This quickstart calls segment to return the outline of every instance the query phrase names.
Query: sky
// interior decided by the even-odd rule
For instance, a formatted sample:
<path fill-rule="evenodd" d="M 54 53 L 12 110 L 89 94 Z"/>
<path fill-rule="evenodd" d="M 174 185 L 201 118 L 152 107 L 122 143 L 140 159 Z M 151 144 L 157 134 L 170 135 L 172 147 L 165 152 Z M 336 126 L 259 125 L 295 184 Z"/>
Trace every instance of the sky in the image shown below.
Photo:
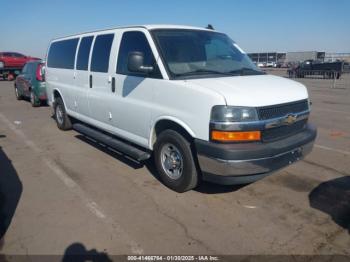
<path fill-rule="evenodd" d="M 247 52 L 262 52 L 275 51 L 279 52 L 304 51 L 350 52 L 350 0 L 204 0 L 128 0 L 121 1 L 115 0 L 62 0 L 58 1 L 54 0 L 21 0 L 11 1 L 1 0 L 1 8 L 0 51 L 15 51 L 34 56 L 45 58 L 46 51 L 51 39 L 82 32 L 128 25 L 151 24 L 174 24 L 204 27 L 209 23 L 213 25 L 216 30 L 226 33 L 242 47 Z"/>

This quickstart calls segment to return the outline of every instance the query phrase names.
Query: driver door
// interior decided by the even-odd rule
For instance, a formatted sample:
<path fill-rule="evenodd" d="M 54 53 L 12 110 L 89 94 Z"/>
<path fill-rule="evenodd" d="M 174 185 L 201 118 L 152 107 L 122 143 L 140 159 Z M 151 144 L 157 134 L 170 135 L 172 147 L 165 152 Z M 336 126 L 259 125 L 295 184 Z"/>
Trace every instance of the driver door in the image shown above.
<path fill-rule="evenodd" d="M 151 111 L 153 107 L 153 93 L 155 89 L 161 86 L 163 78 L 158 67 L 145 31 L 134 30 L 136 31 L 127 31 L 122 33 L 119 48 L 117 59 L 117 64 L 111 80 L 115 85 L 115 89 L 112 89 L 109 99 L 108 107 L 113 118 L 112 122 L 114 126 L 118 131 L 121 136 L 127 138 L 140 145 L 148 146 L 148 141 L 150 129 Z M 128 70 L 128 57 L 130 53 L 135 51 L 144 53 L 144 63 L 154 67 L 153 72 L 148 74 L 133 73 Z"/>

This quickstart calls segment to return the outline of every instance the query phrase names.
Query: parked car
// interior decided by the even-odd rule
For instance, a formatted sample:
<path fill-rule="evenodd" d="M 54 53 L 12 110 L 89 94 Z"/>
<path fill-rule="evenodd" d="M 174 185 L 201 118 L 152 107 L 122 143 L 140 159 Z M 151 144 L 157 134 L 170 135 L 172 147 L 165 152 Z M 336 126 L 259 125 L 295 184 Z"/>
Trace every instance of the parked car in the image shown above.
<path fill-rule="evenodd" d="M 224 184 L 240 184 L 253 182 L 302 158 L 311 151 L 316 135 L 316 128 L 308 122 L 310 112 L 307 88 L 300 83 L 281 77 L 267 75 L 255 66 L 245 52 L 225 34 L 212 30 L 182 26 L 161 26 L 151 25 L 119 28 L 80 34 L 53 40 L 48 49 L 46 68 L 48 102 L 52 107 L 58 128 L 62 130 L 73 129 L 138 161 L 143 161 L 153 156 L 160 180 L 171 189 L 181 192 L 194 188 L 203 180 Z"/>
<path fill-rule="evenodd" d="M 40 61 L 33 61 L 25 64 L 21 72 L 17 77 L 14 84 L 16 99 L 20 100 L 24 98 L 29 98 L 31 103 L 33 107 L 39 106 L 47 101 L 46 89 L 45 82 L 44 63 Z"/>
<path fill-rule="evenodd" d="M 276 62 L 270 61 L 266 63 L 266 67 L 275 67 L 273 68 L 277 67 L 277 66 Z"/>
<path fill-rule="evenodd" d="M 38 58 L 33 57 L 29 56 L 26 56 L 22 54 L 14 52 L 0 52 L 0 76 L 1 74 L 3 78 L 10 80 L 14 79 L 16 75 L 20 74 L 19 73 L 22 69 L 25 64 L 30 61 L 41 60 Z"/>
<path fill-rule="evenodd" d="M 258 62 L 257 65 L 259 67 L 266 67 L 266 63 L 264 62 Z"/>

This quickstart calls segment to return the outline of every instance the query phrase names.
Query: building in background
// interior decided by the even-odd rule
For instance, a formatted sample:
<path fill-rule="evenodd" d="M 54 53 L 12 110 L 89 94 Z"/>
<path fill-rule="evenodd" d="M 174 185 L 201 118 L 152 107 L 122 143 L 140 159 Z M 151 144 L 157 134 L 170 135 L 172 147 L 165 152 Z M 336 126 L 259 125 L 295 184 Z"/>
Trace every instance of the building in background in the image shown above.
<path fill-rule="evenodd" d="M 350 62 L 350 53 L 326 53 L 325 56 L 325 60 L 326 62 L 343 61 Z"/>
<path fill-rule="evenodd" d="M 276 64 L 277 66 L 281 66 L 289 64 L 294 64 L 302 62 L 306 60 L 310 60 L 325 61 L 326 54 L 325 52 L 311 51 L 302 51 L 300 52 L 285 52 L 287 53 L 270 52 L 250 53 L 248 54 L 251 59 L 252 59 L 255 64 L 262 66 L 260 65 L 266 66 L 272 62 Z"/>
<path fill-rule="evenodd" d="M 286 63 L 293 63 L 302 62 L 308 60 L 313 60 L 322 61 L 323 63 L 325 56 L 325 52 L 311 51 L 303 51 L 301 52 L 287 52 L 286 55 Z"/>
<path fill-rule="evenodd" d="M 262 53 L 250 53 L 248 54 L 254 63 L 258 64 L 262 64 L 266 65 L 270 63 L 276 63 L 274 64 L 284 63 L 286 55 L 286 53 L 269 52 L 267 52 Z"/>

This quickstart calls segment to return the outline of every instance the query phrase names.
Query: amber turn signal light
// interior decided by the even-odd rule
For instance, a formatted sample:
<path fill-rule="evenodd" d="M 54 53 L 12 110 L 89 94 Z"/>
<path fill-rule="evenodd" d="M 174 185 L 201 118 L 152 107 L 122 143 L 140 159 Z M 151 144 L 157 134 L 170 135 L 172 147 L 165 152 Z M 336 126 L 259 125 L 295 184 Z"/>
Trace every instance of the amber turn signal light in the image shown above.
<path fill-rule="evenodd" d="M 242 132 L 234 131 L 221 131 L 213 130 L 211 133 L 211 139 L 216 141 L 227 142 L 240 142 L 259 141 L 261 138 L 261 132 L 259 131 L 246 131 Z"/>

